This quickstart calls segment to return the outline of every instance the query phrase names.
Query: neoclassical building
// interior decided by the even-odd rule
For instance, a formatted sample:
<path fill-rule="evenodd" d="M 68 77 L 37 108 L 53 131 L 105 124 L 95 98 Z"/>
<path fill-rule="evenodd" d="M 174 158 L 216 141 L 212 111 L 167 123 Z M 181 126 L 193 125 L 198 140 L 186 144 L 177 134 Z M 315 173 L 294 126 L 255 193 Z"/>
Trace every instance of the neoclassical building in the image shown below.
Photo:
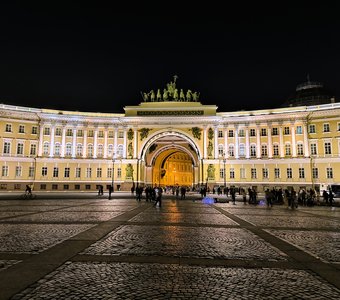
<path fill-rule="evenodd" d="M 251 111 L 217 112 L 217 106 L 201 104 L 198 93 L 176 89 L 176 79 L 165 88 L 142 94 L 144 100 L 138 105 L 124 107 L 124 113 L 95 113 L 32 108 L 0 104 L 0 166 L 1 170 L 0 187 L 1 191 L 24 190 L 26 184 L 31 184 L 36 191 L 91 191 L 102 185 L 106 188 L 113 184 L 115 190 L 130 190 L 133 185 L 159 185 L 166 186 L 181 185 L 196 187 L 201 185 L 220 186 L 253 187 L 260 191 L 266 188 L 276 187 L 287 188 L 313 187 L 318 188 L 332 184 L 340 184 L 340 102 L 303 106 L 289 106 L 281 108 Z"/>

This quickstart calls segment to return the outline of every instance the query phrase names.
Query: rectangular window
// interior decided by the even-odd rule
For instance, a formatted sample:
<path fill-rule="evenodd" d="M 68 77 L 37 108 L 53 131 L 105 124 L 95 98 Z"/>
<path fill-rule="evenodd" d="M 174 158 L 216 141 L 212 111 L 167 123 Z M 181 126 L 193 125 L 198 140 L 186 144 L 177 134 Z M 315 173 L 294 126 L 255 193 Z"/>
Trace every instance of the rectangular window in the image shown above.
<path fill-rule="evenodd" d="M 235 173 L 234 168 L 230 168 L 230 179 L 234 179 L 235 177 Z"/>
<path fill-rule="evenodd" d="M 21 184 L 14 184 L 14 189 L 17 190 L 21 190 Z"/>
<path fill-rule="evenodd" d="M 302 134 L 302 126 L 297 126 L 296 129 L 296 133 L 298 134 Z"/>
<path fill-rule="evenodd" d="M 78 131 L 77 129 L 77 137 L 83 137 L 83 130 L 79 129 Z"/>
<path fill-rule="evenodd" d="M 280 169 L 279 168 L 275 168 L 274 171 L 275 177 L 276 179 L 280 178 Z"/>
<path fill-rule="evenodd" d="M 292 178 L 292 168 L 287 168 L 287 178 L 290 179 Z"/>
<path fill-rule="evenodd" d="M 108 168 L 107 171 L 107 178 L 112 178 L 112 168 Z"/>
<path fill-rule="evenodd" d="M 268 179 L 269 173 L 268 172 L 268 168 L 263 168 L 262 170 L 262 174 L 264 179 Z"/>
<path fill-rule="evenodd" d="M 31 177 L 34 177 L 35 169 L 34 167 L 30 166 L 29 169 L 29 175 L 27 176 Z"/>
<path fill-rule="evenodd" d="M 330 132 L 330 125 L 328 123 L 324 123 L 323 126 L 323 132 L 326 132 L 324 133 L 329 132 Z"/>
<path fill-rule="evenodd" d="M 99 132 L 98 130 L 98 136 L 99 138 L 103 138 L 104 137 L 104 133 L 101 129 Z"/>
<path fill-rule="evenodd" d="M 277 136 L 278 134 L 278 128 L 274 127 L 276 128 L 272 128 L 272 134 L 273 136 Z"/>
<path fill-rule="evenodd" d="M 52 190 L 57 190 L 58 189 L 58 185 L 56 184 L 52 184 Z"/>
<path fill-rule="evenodd" d="M 4 154 L 10 154 L 10 146 L 11 146 L 10 142 L 4 142 L 4 146 L 3 151 Z"/>
<path fill-rule="evenodd" d="M 255 129 L 251 128 L 253 129 L 250 129 L 250 135 L 251 137 L 255 137 L 256 136 L 256 132 Z"/>
<path fill-rule="evenodd" d="M 75 185 L 75 190 L 80 190 L 80 185 L 78 184 Z"/>
<path fill-rule="evenodd" d="M 312 173 L 313 179 L 317 179 L 318 177 L 318 168 L 314 167 L 312 169 Z"/>
<path fill-rule="evenodd" d="M 229 130 L 228 133 L 228 137 L 234 137 L 234 131 L 233 130 Z"/>
<path fill-rule="evenodd" d="M 246 172 L 245 168 L 240 168 L 240 177 L 243 179 L 247 178 L 246 177 Z"/>
<path fill-rule="evenodd" d="M 87 185 L 89 184 L 85 185 L 85 189 L 88 190 L 92 189 L 91 188 L 91 185 Z"/>
<path fill-rule="evenodd" d="M 1 182 L 0 186 L 0 190 L 6 190 L 7 188 L 7 184 L 2 184 Z"/>
<path fill-rule="evenodd" d="M 68 167 L 67 166 L 64 170 L 64 176 L 65 178 L 69 178 L 70 176 L 70 168 Z"/>
<path fill-rule="evenodd" d="M 46 190 L 46 184 L 40 184 L 40 190 Z"/>
<path fill-rule="evenodd" d="M 69 185 L 68 184 L 64 184 L 63 187 L 64 190 L 69 190 Z"/>
<path fill-rule="evenodd" d="M 73 136 L 73 130 L 71 129 L 67 129 L 66 136 L 70 137 Z"/>
<path fill-rule="evenodd" d="M 97 178 L 101 178 L 102 176 L 102 168 L 97 168 Z"/>
<path fill-rule="evenodd" d="M 81 176 L 81 168 L 80 167 L 76 167 L 75 176 L 76 178 L 80 178 Z"/>
<path fill-rule="evenodd" d="M 54 167 L 53 172 L 53 177 L 58 177 L 59 175 L 59 168 L 58 167 Z"/>
<path fill-rule="evenodd" d="M 279 145 L 275 144 L 273 146 L 273 155 L 275 156 L 279 156 Z"/>
<path fill-rule="evenodd" d="M 244 129 L 240 129 L 239 132 L 239 137 L 245 137 L 245 133 Z"/>
<path fill-rule="evenodd" d="M 62 129 L 58 127 L 58 128 L 55 129 L 55 135 L 57 136 L 61 136 L 62 134 Z"/>
<path fill-rule="evenodd" d="M 23 155 L 23 154 L 24 148 L 23 150 L 24 146 L 23 143 L 18 143 L 17 146 L 17 155 Z"/>
<path fill-rule="evenodd" d="M 25 126 L 23 125 L 19 125 L 19 133 L 25 133 Z"/>
<path fill-rule="evenodd" d="M 94 135 L 94 131 L 92 130 L 88 130 L 88 137 L 93 137 Z"/>
<path fill-rule="evenodd" d="M 220 168 L 219 171 L 220 179 L 223 179 L 224 177 L 224 168 Z"/>
<path fill-rule="evenodd" d="M 50 128 L 49 127 L 45 127 L 44 130 L 44 135 L 50 135 Z"/>
<path fill-rule="evenodd" d="M 117 178 L 121 178 L 121 174 L 122 176 L 121 172 L 122 174 L 121 169 L 120 167 L 118 168 L 117 169 Z"/>
<path fill-rule="evenodd" d="M 47 176 L 47 167 L 42 167 L 42 171 L 41 175 L 43 176 Z"/>
<path fill-rule="evenodd" d="M 290 133 L 290 128 L 288 127 L 284 127 L 284 133 L 285 135 L 289 135 Z"/>
<path fill-rule="evenodd" d="M 92 169 L 90 168 L 86 168 L 86 176 L 87 178 L 91 178 L 92 174 Z"/>
<path fill-rule="evenodd" d="M 312 134 L 316 133 L 316 126 L 314 124 L 310 124 L 309 127 L 309 133 Z"/>
<path fill-rule="evenodd" d="M 118 134 L 118 138 L 124 138 L 124 132 L 123 131 L 119 131 Z"/>
<path fill-rule="evenodd" d="M 337 131 L 340 131 L 340 123 L 337 123 Z"/>
<path fill-rule="evenodd" d="M 266 128 L 261 128 L 261 136 L 267 136 L 267 132 Z"/>
<path fill-rule="evenodd" d="M 108 131 L 108 138 L 113 138 L 114 136 L 114 132 L 112 131 Z"/>
<path fill-rule="evenodd" d="M 256 168 L 251 168 L 251 177 L 252 179 L 256 179 L 257 177 Z"/>
<path fill-rule="evenodd" d="M 35 144 L 31 144 L 30 147 L 30 155 L 35 156 L 36 155 L 37 145 Z"/>
<path fill-rule="evenodd" d="M 299 177 L 300 179 L 304 179 L 305 177 L 305 172 L 304 168 L 299 168 Z"/>
<path fill-rule="evenodd" d="M 331 148 L 331 143 L 329 142 L 325 142 L 324 146 L 325 152 L 326 155 L 330 155 L 332 153 Z"/>
<path fill-rule="evenodd" d="M 9 167 L 7 166 L 2 166 L 2 177 L 7 177 L 8 175 Z"/>
<path fill-rule="evenodd" d="M 297 143 L 297 155 L 303 155 L 303 144 L 299 143 L 298 145 Z"/>
<path fill-rule="evenodd" d="M 224 131 L 220 130 L 218 132 L 218 137 L 221 138 L 223 137 L 223 132 Z"/>
<path fill-rule="evenodd" d="M 317 155 L 317 144 L 315 143 L 313 143 L 310 145 L 311 149 L 311 155 Z"/>
<path fill-rule="evenodd" d="M 31 134 L 37 134 L 38 130 L 38 128 L 36 126 L 32 126 L 32 129 Z"/>
<path fill-rule="evenodd" d="M 250 148 L 250 156 L 252 157 L 256 157 L 256 146 L 255 145 L 251 145 Z"/>
<path fill-rule="evenodd" d="M 261 145 L 261 156 L 267 156 L 268 155 L 267 150 L 267 145 Z"/>
<path fill-rule="evenodd" d="M 5 132 L 12 132 L 12 125 L 10 124 L 6 124 Z"/>
<path fill-rule="evenodd" d="M 333 169 L 330 167 L 329 166 L 326 170 L 327 179 L 333 179 Z"/>

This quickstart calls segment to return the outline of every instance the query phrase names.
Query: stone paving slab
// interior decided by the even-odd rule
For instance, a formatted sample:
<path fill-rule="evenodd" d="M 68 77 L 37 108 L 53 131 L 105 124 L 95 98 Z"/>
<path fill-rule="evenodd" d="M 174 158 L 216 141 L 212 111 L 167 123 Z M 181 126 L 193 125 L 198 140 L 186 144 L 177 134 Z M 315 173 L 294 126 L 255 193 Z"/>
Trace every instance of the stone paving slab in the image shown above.
<path fill-rule="evenodd" d="M 34 254 L 39 253 L 63 241 L 68 239 L 77 234 L 94 226 L 93 224 L 83 224 L 79 225 L 69 224 L 55 224 L 51 225 L 45 224 L 0 224 L 0 252 L 23 253 L 29 253 Z"/>
<path fill-rule="evenodd" d="M 48 212 L 32 214 L 30 215 L 20 216 L 13 218 L 8 219 L 5 221 L 24 222 L 39 222 L 43 223 L 54 222 L 93 222 L 106 221 L 121 214 L 123 212 L 121 211 L 106 212 L 90 211 L 81 212 L 79 211 L 72 212 L 62 211 L 64 212 L 58 211 L 54 211 L 52 212 Z"/>
<path fill-rule="evenodd" d="M 122 212 L 131 210 L 135 208 L 137 206 L 125 206 L 119 205 L 121 206 L 107 205 L 96 205 L 98 206 L 92 205 L 83 205 L 81 206 L 76 206 L 63 208 L 58 211 L 63 212 L 63 211 L 78 212 L 89 212 L 87 211 L 96 212 Z"/>
<path fill-rule="evenodd" d="M 333 207 L 316 207 L 318 208 L 307 209 L 309 210 L 305 209 L 302 208 L 301 211 L 306 212 L 310 214 L 329 217 L 335 218 L 339 218 L 340 220 L 340 210 L 337 206 L 337 208 Z"/>
<path fill-rule="evenodd" d="M 216 212 L 216 209 L 214 214 L 210 213 L 211 214 L 195 213 L 162 213 L 152 214 L 148 209 L 148 211 L 140 214 L 130 220 L 132 222 L 157 222 L 164 223 L 162 222 L 171 223 L 182 223 L 193 224 L 228 225 L 232 225 L 236 226 L 239 224 L 227 217 Z"/>
<path fill-rule="evenodd" d="M 14 212 L 16 211 L 21 212 L 40 212 L 52 210 L 57 210 L 61 209 L 66 206 L 64 205 L 55 206 L 45 205 L 17 205 L 13 206 L 0 206 L 0 212 L 5 212 L 9 211 Z"/>
<path fill-rule="evenodd" d="M 284 207 L 276 207 L 274 206 L 273 208 L 261 207 L 254 208 L 247 206 L 243 207 L 235 208 L 230 208 L 222 207 L 223 210 L 233 214 L 240 215 L 248 215 L 271 216 L 275 215 L 288 216 L 306 216 L 306 213 L 299 210 L 293 210 L 293 211 Z"/>
<path fill-rule="evenodd" d="M 286 260 L 287 256 L 252 233 L 244 229 L 236 228 L 180 227 L 181 226 L 148 226 L 129 225 L 122 226 L 113 232 L 86 249 L 82 254 L 99 255 L 142 255 L 146 256 L 153 255 L 158 255 L 178 257 L 198 257 L 213 258 L 236 259 L 280 260 Z"/>
<path fill-rule="evenodd" d="M 340 263 L 340 232 L 328 232 L 308 231 L 286 230 L 281 230 L 267 229 L 266 231 L 298 247 L 312 255 L 323 260 L 327 262 Z"/>
<path fill-rule="evenodd" d="M 2 219 L 7 219 L 11 217 L 23 215 L 27 213 L 27 212 L 24 211 L 20 212 L 14 212 L 10 211 L 12 212 L 0 212 L 0 223 Z"/>
<path fill-rule="evenodd" d="M 69 262 L 39 281 L 35 284 L 11 298 L 24 300 L 33 299 L 113 299 L 239 299 L 310 299 L 340 299 L 340 291 L 317 276 L 302 270 L 285 270 L 272 268 L 260 269 L 230 268 L 155 264 L 109 263 L 73 263 Z"/>
<path fill-rule="evenodd" d="M 20 260 L 0 260 L 0 272 L 5 270 L 10 267 L 20 262 Z"/>
<path fill-rule="evenodd" d="M 320 228 L 325 229 L 340 229 L 340 222 L 330 220 L 326 220 L 322 218 L 307 216 L 260 216 L 252 215 L 254 216 L 246 215 L 236 215 L 240 218 L 244 220 L 257 226 L 268 227 L 282 227 L 303 228 L 316 229 Z"/>

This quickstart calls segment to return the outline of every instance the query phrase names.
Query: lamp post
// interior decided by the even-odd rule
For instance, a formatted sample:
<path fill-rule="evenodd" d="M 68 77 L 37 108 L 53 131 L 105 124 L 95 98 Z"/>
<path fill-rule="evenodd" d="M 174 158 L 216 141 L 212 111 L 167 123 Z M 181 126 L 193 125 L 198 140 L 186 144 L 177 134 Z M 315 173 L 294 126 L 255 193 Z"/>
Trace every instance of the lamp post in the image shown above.
<path fill-rule="evenodd" d="M 111 186 L 112 188 L 112 192 L 114 192 L 114 168 L 115 158 L 113 154 L 112 163 L 112 182 Z"/>
<path fill-rule="evenodd" d="M 224 174 L 223 172 L 224 178 L 224 188 L 226 188 L 226 159 L 225 154 L 223 158 L 224 170 Z"/>

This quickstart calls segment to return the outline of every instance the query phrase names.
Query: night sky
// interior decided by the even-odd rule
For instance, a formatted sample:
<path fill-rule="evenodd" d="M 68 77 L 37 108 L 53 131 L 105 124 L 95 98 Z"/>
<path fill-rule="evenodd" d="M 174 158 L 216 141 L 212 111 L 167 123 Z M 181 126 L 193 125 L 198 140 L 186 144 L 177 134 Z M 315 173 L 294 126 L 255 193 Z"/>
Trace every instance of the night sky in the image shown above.
<path fill-rule="evenodd" d="M 50 109 L 123 113 L 123 106 L 138 105 L 142 100 L 140 93 L 163 88 L 178 75 L 177 87 L 200 92 L 200 101 L 204 104 L 217 104 L 219 112 L 273 108 L 278 107 L 293 94 L 297 85 L 306 81 L 308 73 L 311 80 L 322 82 L 336 97 L 340 97 L 339 78 L 340 56 L 340 15 L 339 5 L 322 2 L 318 4 L 296 1 L 294 5 L 284 6 L 284 1 L 272 1 L 272 6 L 257 3 L 250 5 L 245 2 L 232 6 L 224 1 L 225 8 L 214 3 L 183 7 L 185 2 L 162 2 L 159 6 L 127 4 L 122 6 L 112 7 L 100 1 L 86 2 L 69 1 L 64 4 L 58 1 L 48 1 L 38 5 L 25 0 L 26 4 L 6 4 L 0 6 L 0 103 Z"/>

